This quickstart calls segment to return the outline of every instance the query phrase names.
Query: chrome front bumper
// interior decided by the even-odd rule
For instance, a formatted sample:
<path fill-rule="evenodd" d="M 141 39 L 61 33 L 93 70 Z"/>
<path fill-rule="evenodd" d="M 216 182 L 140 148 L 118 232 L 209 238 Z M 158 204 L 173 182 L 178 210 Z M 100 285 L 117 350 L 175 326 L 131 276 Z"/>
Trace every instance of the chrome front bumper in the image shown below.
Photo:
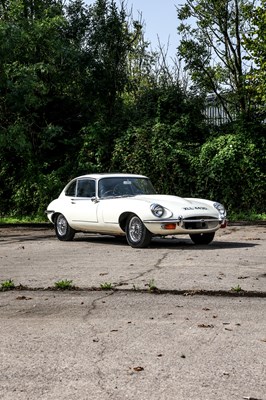
<path fill-rule="evenodd" d="M 198 231 L 196 230 L 203 231 L 216 230 L 227 224 L 225 220 L 211 217 L 205 217 L 183 218 L 181 215 L 179 218 L 173 219 L 143 220 L 145 225 L 153 225 L 159 225 L 162 230 L 169 230 L 174 231 L 174 230 L 186 232 L 184 231 Z M 151 232 L 154 228 L 151 226 Z M 177 226 L 173 227 L 174 223 Z"/>

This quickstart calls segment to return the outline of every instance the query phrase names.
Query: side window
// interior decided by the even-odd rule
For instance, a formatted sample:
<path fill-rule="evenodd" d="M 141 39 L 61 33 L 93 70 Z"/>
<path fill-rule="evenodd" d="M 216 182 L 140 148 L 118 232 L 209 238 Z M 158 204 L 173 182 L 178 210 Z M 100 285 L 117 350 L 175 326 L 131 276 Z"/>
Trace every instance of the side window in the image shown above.
<path fill-rule="evenodd" d="M 79 181 L 78 179 L 77 196 L 80 197 L 94 197 L 95 195 L 95 181 L 90 179 L 80 179 Z"/>
<path fill-rule="evenodd" d="M 77 181 L 75 181 L 71 183 L 68 187 L 65 192 L 65 195 L 68 196 L 74 197 L 75 196 L 75 192 L 76 186 Z"/>

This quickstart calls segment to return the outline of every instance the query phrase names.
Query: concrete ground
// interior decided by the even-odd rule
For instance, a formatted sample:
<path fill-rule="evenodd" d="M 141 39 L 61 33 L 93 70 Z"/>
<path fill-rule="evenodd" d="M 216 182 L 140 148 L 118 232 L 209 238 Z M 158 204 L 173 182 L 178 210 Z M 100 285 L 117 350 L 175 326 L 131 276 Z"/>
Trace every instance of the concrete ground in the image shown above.
<path fill-rule="evenodd" d="M 266 225 L 251 226 L 231 225 L 227 229 L 219 231 L 214 242 L 207 246 L 196 246 L 185 236 L 168 239 L 154 240 L 149 249 L 133 249 L 126 244 L 113 238 L 79 234 L 72 243 L 59 242 L 50 228 L 0 228 L 0 284 L 10 280 L 15 283 L 15 290 L 0 292 L 0 399 L 9 400 L 31 399 L 80 400 L 130 399 L 149 400 L 223 400 L 247 399 L 266 400 Z M 55 281 L 71 280 L 76 290 L 55 291 Z"/>

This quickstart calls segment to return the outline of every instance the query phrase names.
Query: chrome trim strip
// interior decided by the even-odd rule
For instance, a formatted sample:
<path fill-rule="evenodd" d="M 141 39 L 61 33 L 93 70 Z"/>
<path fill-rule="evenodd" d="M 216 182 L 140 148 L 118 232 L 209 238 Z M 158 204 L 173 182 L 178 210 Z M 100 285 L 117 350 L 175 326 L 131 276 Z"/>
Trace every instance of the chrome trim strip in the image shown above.
<path fill-rule="evenodd" d="M 212 222 L 221 223 L 222 221 L 218 219 L 214 218 L 212 219 L 208 218 L 204 219 L 205 218 L 197 219 L 184 219 L 180 218 L 178 219 L 167 219 L 149 220 L 143 220 L 144 223 L 150 223 L 152 224 L 157 223 L 161 224 L 170 223 L 178 223 L 183 222 L 181 223 L 202 222 Z"/>
<path fill-rule="evenodd" d="M 151 223 L 149 224 L 153 224 L 156 223 L 154 224 L 176 223 L 180 223 L 180 219 L 160 219 L 156 220 L 143 220 L 143 222 L 148 224 Z"/>
<path fill-rule="evenodd" d="M 203 219 L 185 219 L 181 220 L 184 222 L 182 223 L 193 222 L 217 222 L 217 223 L 221 220 L 217 219 L 207 219 L 201 218 Z"/>

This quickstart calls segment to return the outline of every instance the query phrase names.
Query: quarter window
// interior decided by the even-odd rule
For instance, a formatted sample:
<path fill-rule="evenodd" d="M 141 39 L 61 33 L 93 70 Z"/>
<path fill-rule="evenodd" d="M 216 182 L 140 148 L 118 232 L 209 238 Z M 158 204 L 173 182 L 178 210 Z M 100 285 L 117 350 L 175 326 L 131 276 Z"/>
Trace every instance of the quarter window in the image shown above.
<path fill-rule="evenodd" d="M 68 196 L 74 197 L 75 195 L 76 187 L 76 183 L 77 181 L 76 180 L 70 184 L 67 188 L 65 192 L 65 195 Z"/>
<path fill-rule="evenodd" d="M 90 179 L 80 179 L 79 181 L 78 179 L 77 190 L 77 197 L 94 197 L 95 195 L 95 181 Z"/>

